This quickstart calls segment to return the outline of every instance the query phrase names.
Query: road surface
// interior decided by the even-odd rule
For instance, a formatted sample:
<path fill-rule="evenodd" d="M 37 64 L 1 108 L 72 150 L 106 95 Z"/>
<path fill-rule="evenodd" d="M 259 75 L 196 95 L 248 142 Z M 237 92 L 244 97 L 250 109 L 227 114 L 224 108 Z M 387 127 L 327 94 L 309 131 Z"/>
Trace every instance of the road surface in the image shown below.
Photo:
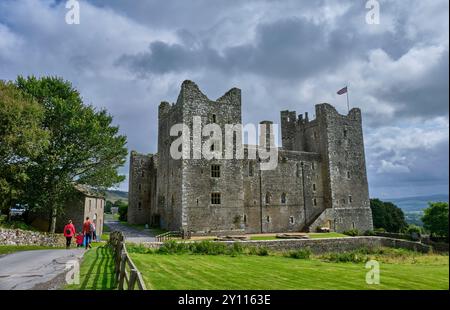
<path fill-rule="evenodd" d="M 156 234 L 152 232 L 152 231 L 148 229 L 140 230 L 123 224 L 116 220 L 111 220 L 105 219 L 105 223 L 110 229 L 110 231 L 121 231 L 125 237 L 125 241 L 133 243 L 156 242 L 156 237 L 155 239 Z"/>
<path fill-rule="evenodd" d="M 85 251 L 85 249 L 71 249 L 41 250 L 23 251 L 5 255 L 0 257 L 0 290 L 19 290 L 42 289 L 56 289 L 65 284 L 66 263 L 71 260 L 78 260 L 79 263 Z"/>

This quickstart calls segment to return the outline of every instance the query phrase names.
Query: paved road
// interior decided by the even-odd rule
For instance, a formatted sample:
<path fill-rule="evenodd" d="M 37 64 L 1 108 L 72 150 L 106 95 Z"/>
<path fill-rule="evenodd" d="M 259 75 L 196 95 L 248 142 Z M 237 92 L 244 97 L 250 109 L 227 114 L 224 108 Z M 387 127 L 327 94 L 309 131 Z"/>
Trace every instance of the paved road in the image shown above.
<path fill-rule="evenodd" d="M 144 230 L 140 230 L 123 224 L 118 221 L 112 220 L 105 220 L 105 224 L 109 227 L 111 231 L 121 231 L 123 234 L 127 242 L 137 243 L 150 242 L 156 242 L 156 237 L 155 239 L 156 234 L 148 229 Z"/>
<path fill-rule="evenodd" d="M 57 289 L 59 284 L 63 284 L 60 280 L 64 278 L 66 263 L 70 260 L 76 260 L 80 261 L 85 251 L 84 249 L 72 249 L 68 250 L 62 249 L 56 250 L 38 250 L 17 252 L 0 257 L 0 290 L 18 290 L 41 289 Z M 55 278 L 59 278 L 58 285 L 55 284 Z"/>

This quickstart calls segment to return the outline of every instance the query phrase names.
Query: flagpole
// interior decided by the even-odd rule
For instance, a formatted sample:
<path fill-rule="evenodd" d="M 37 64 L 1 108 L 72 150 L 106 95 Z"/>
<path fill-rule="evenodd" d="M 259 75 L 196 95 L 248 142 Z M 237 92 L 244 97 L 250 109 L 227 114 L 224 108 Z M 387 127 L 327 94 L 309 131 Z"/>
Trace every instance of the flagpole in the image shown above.
<path fill-rule="evenodd" d="M 350 111 L 349 104 L 349 95 L 348 97 L 349 89 L 347 85 L 347 92 L 346 93 L 347 101 L 348 113 Z"/>

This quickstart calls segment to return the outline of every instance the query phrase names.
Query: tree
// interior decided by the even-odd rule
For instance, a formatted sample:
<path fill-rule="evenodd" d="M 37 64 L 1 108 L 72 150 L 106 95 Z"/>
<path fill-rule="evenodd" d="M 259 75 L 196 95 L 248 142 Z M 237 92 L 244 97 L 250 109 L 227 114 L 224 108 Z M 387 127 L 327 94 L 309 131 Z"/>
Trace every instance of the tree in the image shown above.
<path fill-rule="evenodd" d="M 384 202 L 378 199 L 370 199 L 370 206 L 372 211 L 373 223 L 375 228 L 383 228 L 388 232 L 392 232 L 397 233 L 402 231 L 408 227 L 404 215 L 403 211 L 394 204 L 390 202 Z"/>
<path fill-rule="evenodd" d="M 430 202 L 429 207 L 424 210 L 424 214 L 422 220 L 424 224 L 424 228 L 429 231 L 431 235 L 444 237 L 448 239 L 449 221 L 449 207 L 447 202 Z"/>
<path fill-rule="evenodd" d="M 107 200 L 105 204 L 105 210 L 104 208 L 105 213 L 111 213 L 111 208 L 113 207 L 113 203 L 111 201 Z"/>
<path fill-rule="evenodd" d="M 118 174 L 117 169 L 124 164 L 127 153 L 126 145 L 126 137 L 118 134 L 119 128 L 112 125 L 112 117 L 104 110 L 97 110 L 90 105 L 85 105 L 78 91 L 72 87 L 71 83 L 56 77 L 45 77 L 38 79 L 34 77 L 18 77 L 16 84 L 20 89 L 33 97 L 44 108 L 44 116 L 40 127 L 50 132 L 49 144 L 45 151 L 36 158 L 36 165 L 31 166 L 28 170 L 30 177 L 27 187 L 27 195 L 33 209 L 46 211 L 51 220 L 50 231 L 54 233 L 56 224 L 56 216 L 62 211 L 64 204 L 68 197 L 74 193 L 74 183 L 80 183 L 101 190 L 115 185 L 124 180 L 124 176 Z"/>
<path fill-rule="evenodd" d="M 114 203 L 114 207 L 118 207 L 119 219 L 121 221 L 127 221 L 127 216 L 128 206 L 126 203 L 121 200 L 118 200 Z"/>
<path fill-rule="evenodd" d="M 3 211 L 9 215 L 9 209 L 14 205 L 14 201 L 18 200 L 23 192 L 23 187 L 28 178 L 26 171 L 29 166 L 33 164 L 33 159 L 47 147 L 48 143 L 48 132 L 40 127 L 40 123 L 43 118 L 43 108 L 30 96 L 24 93 L 11 82 L 5 82 L 0 80 L 0 200 Z"/>

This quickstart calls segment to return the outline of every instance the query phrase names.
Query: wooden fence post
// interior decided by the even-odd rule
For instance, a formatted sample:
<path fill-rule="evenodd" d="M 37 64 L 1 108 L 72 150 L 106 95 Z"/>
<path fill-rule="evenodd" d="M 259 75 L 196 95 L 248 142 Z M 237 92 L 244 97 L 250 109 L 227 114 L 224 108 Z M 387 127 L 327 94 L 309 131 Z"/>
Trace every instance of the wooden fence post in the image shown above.
<path fill-rule="evenodd" d="M 137 271 L 136 269 L 132 269 L 130 275 L 128 290 L 133 290 L 136 283 L 137 277 Z"/>
<path fill-rule="evenodd" d="M 126 266 L 127 257 L 126 253 L 122 253 L 121 255 L 120 268 L 119 274 L 120 272 L 119 279 L 119 290 L 123 290 L 125 276 L 125 272 Z"/>

